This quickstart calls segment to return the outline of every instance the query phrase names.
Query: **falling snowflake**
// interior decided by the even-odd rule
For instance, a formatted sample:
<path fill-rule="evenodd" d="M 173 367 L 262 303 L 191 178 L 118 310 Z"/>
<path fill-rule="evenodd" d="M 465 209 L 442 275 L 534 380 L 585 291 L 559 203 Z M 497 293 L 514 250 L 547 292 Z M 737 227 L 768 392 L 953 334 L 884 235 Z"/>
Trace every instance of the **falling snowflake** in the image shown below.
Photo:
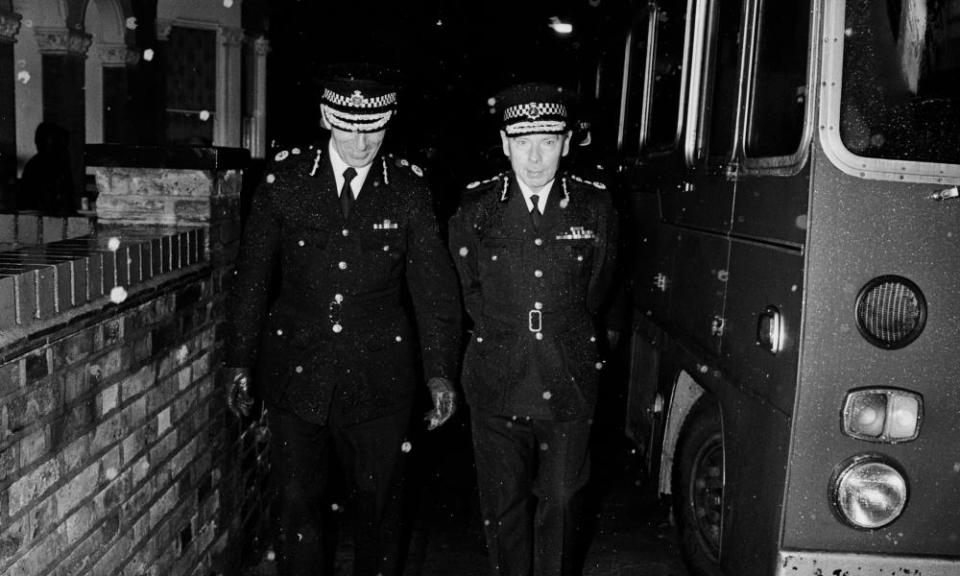
<path fill-rule="evenodd" d="M 333 503 L 331 506 L 331 510 L 337 512 L 335 511 L 339 511 L 340 506 L 336 503 Z"/>
<path fill-rule="evenodd" d="M 144 60 L 148 62 L 153 60 L 154 56 L 154 50 L 149 48 L 144 50 L 143 55 Z"/>
<path fill-rule="evenodd" d="M 467 247 L 461 247 L 459 250 L 459 254 L 461 257 L 465 257 L 468 255 L 469 251 Z"/>
<path fill-rule="evenodd" d="M 552 393 L 549 391 L 545 391 L 542 396 L 546 400 L 550 400 L 552 396 Z"/>
<path fill-rule="evenodd" d="M 111 237 L 108 241 L 108 248 L 111 252 L 115 252 L 119 249 L 120 245 L 120 239 L 117 237 Z"/>
<path fill-rule="evenodd" d="M 178 350 L 176 354 L 176 358 L 178 363 L 182 363 L 186 360 L 189 355 L 189 350 L 187 346 L 183 344 Z"/>
<path fill-rule="evenodd" d="M 199 117 L 201 121 L 205 122 L 209 120 L 210 116 L 210 112 L 206 110 L 204 110 L 199 113 Z"/>
<path fill-rule="evenodd" d="M 266 560 L 271 562 L 275 561 L 276 556 L 274 551 L 272 550 L 268 550 L 266 554 Z"/>
<path fill-rule="evenodd" d="M 406 453 L 410 452 L 412 448 L 412 444 L 408 441 L 404 441 L 401 447 L 402 452 Z"/>
<path fill-rule="evenodd" d="M 493 107 L 496 105 L 496 98 L 494 97 L 490 97 L 487 101 L 488 106 Z"/>
<path fill-rule="evenodd" d="M 114 467 L 110 467 L 106 469 L 105 474 L 106 479 L 111 481 L 117 477 L 118 473 L 117 469 Z"/>
<path fill-rule="evenodd" d="M 17 78 L 21 83 L 26 84 L 30 81 L 31 77 L 30 73 L 26 70 L 22 70 L 17 73 Z"/>
<path fill-rule="evenodd" d="M 548 444 L 545 442 L 544 442 L 539 445 L 541 451 L 547 451 L 548 449 Z"/>
<path fill-rule="evenodd" d="M 266 177 L 266 183 L 271 184 L 275 182 L 276 178 L 274 174 L 268 174 Z"/>
<path fill-rule="evenodd" d="M 233 0 L 223 0 L 223 4 L 225 8 L 231 8 L 233 5 Z"/>
<path fill-rule="evenodd" d="M 137 28 L 137 21 L 136 17 L 128 17 L 125 22 L 125 25 L 127 29 L 132 30 L 136 30 Z"/>
<path fill-rule="evenodd" d="M 110 300 L 114 303 L 119 304 L 126 300 L 128 295 L 126 290 L 121 286 L 117 286 L 112 288 L 110 294 Z"/>

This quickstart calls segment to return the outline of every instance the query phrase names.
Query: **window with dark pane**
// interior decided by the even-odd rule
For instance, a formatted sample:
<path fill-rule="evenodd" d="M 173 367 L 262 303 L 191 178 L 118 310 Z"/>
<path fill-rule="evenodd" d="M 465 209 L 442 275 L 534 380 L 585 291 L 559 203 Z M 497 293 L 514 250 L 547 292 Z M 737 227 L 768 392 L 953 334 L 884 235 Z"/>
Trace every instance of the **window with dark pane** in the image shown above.
<path fill-rule="evenodd" d="M 712 51 L 709 56 L 708 87 L 706 94 L 705 120 L 709 128 L 704 136 L 707 143 L 710 158 L 729 158 L 732 153 L 736 115 L 740 45 L 742 40 L 741 19 L 743 1 L 728 1 L 718 0 L 713 7 L 715 22 L 713 27 Z"/>
<path fill-rule="evenodd" d="M 686 27 L 686 5 L 669 6 L 657 11 L 657 44 L 655 48 L 651 113 L 647 142 L 649 151 L 672 149 L 677 142 L 679 131 L 684 39 Z"/>
<path fill-rule="evenodd" d="M 193 145 L 213 145 L 213 118 L 215 109 L 217 30 L 172 26 L 167 44 L 166 106 L 167 140 L 168 144 Z"/>
<path fill-rule="evenodd" d="M 803 2 L 779 2 L 775 0 L 765 0 L 760 9 L 754 84 L 749 98 L 751 103 L 745 143 L 746 154 L 751 157 L 785 156 L 795 153 L 799 148 L 803 131 L 807 94 L 806 89 L 810 15 L 808 4 Z"/>
<path fill-rule="evenodd" d="M 629 70 L 627 82 L 627 94 L 623 144 L 623 152 L 631 156 L 639 154 L 639 148 L 641 133 L 644 83 L 645 79 L 644 75 L 646 64 L 648 21 L 646 17 L 637 20 L 633 27 L 629 47 L 630 55 Z"/>

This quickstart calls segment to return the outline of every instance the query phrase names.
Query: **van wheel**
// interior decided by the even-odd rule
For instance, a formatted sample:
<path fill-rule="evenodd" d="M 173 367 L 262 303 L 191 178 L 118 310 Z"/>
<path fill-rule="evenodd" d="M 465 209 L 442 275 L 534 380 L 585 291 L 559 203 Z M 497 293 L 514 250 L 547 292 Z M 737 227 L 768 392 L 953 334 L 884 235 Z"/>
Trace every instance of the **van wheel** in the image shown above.
<path fill-rule="evenodd" d="M 695 405 L 683 426 L 677 447 L 673 475 L 674 514 L 677 522 L 683 557 L 693 575 L 700 576 L 719 576 L 723 574 L 719 565 L 723 502 L 723 441 L 719 409 L 711 399 L 703 398 Z"/>

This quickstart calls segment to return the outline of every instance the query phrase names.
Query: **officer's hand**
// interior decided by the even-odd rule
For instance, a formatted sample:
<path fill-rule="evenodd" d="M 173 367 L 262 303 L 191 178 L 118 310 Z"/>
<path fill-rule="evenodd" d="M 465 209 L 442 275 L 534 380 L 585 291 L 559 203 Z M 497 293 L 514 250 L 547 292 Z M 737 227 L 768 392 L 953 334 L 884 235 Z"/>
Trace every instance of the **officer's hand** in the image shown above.
<path fill-rule="evenodd" d="M 226 382 L 227 390 L 227 394 L 226 401 L 228 409 L 238 418 L 248 416 L 253 402 L 249 392 L 251 380 L 248 368 L 228 367 L 224 368 L 224 378 Z"/>
<path fill-rule="evenodd" d="M 444 378 L 434 377 L 429 380 L 427 384 L 429 388 L 434 408 L 426 413 L 425 420 L 428 421 L 428 430 L 432 430 L 442 425 L 453 415 L 456 410 L 456 399 L 457 395 L 454 389 L 452 382 Z"/>

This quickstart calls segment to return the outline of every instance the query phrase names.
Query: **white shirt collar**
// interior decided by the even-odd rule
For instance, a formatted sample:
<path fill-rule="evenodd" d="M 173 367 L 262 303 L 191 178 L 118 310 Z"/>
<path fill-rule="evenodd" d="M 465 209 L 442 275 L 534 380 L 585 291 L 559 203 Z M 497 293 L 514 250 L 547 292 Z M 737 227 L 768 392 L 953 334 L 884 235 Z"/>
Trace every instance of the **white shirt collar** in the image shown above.
<path fill-rule="evenodd" d="M 534 192 L 517 177 L 517 181 L 523 195 L 528 211 L 532 211 L 533 207 L 531 196 L 535 194 L 538 195 L 538 208 L 541 214 L 544 214 L 545 208 L 547 204 L 547 200 L 555 180 L 555 178 L 543 186 L 539 192 Z"/>
<path fill-rule="evenodd" d="M 344 180 L 343 173 L 349 166 L 340 156 L 333 145 L 332 136 L 328 146 L 328 153 L 336 182 L 336 189 L 339 196 Z M 365 180 L 371 168 L 372 163 L 363 167 L 355 168 L 357 174 L 352 180 L 350 184 L 354 197 L 357 198 Z"/>

